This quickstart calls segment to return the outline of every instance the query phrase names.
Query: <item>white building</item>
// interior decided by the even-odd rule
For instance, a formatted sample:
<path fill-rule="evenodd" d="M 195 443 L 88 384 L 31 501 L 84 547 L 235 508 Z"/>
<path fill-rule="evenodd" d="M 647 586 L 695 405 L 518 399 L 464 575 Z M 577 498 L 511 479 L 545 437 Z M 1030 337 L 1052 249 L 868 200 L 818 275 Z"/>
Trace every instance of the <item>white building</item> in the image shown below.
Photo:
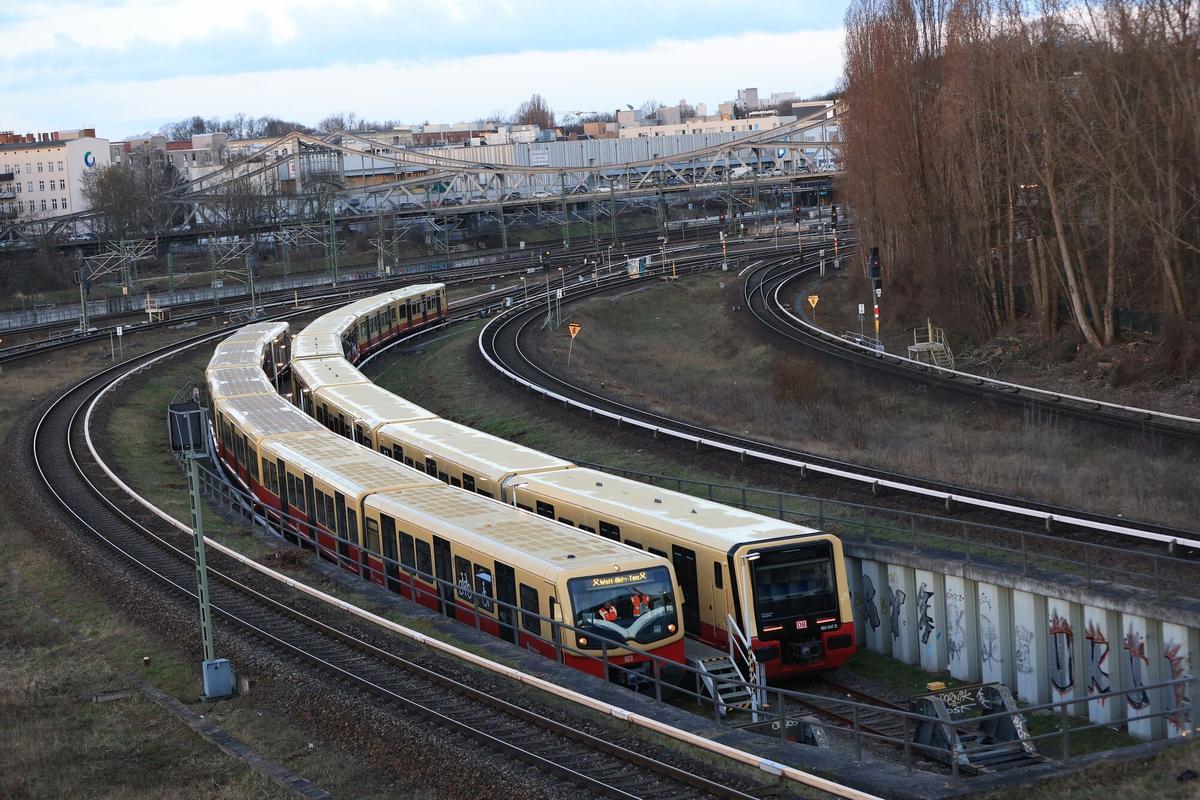
<path fill-rule="evenodd" d="M 772 115 L 743 119 L 702 119 L 698 118 L 675 124 L 621 128 L 619 132 L 619 138 L 647 138 L 673 136 L 685 134 L 734 133 L 744 133 L 771 129 L 794 121 L 795 117 L 781 117 Z"/>
<path fill-rule="evenodd" d="M 34 135 L 15 136 L 10 133 L 0 134 L 0 218 L 26 220 L 52 217 L 86 210 L 87 204 L 82 195 L 83 177 L 92 170 L 106 166 L 110 161 L 109 141 L 95 137 L 92 129 L 78 131 L 64 131 Z"/>

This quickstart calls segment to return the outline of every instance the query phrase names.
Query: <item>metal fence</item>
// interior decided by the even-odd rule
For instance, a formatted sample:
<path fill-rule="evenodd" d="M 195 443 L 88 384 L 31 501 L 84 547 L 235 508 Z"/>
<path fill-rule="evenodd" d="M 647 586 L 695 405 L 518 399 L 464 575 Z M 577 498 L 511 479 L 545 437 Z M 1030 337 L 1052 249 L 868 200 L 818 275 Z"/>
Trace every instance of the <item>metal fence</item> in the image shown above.
<path fill-rule="evenodd" d="M 1195 580 L 1196 565 L 1193 560 L 997 526 L 791 493 L 661 475 L 577 460 L 577 464 L 837 534 L 845 543 L 990 567 L 1036 579 L 1060 581 L 1066 576 L 1099 593 L 1112 593 L 1113 585 L 1150 592 L 1156 601 L 1169 605 L 1192 605 L 1187 601 L 1200 600 L 1200 583 Z"/>
<path fill-rule="evenodd" d="M 1196 733 L 1190 702 L 1200 678 L 1190 676 L 1091 696 L 1062 700 L 987 714 L 957 722 L 942 720 L 909 710 L 778 687 L 765 687 L 715 676 L 626 643 L 610 641 L 561 620 L 553 619 L 473 589 L 465 592 L 459 584 L 432 575 L 321 528 L 322 536 L 335 542 L 331 548 L 318 541 L 316 524 L 277 511 L 228 481 L 223 474 L 201 464 L 201 491 L 210 501 L 228 510 L 247 526 L 257 526 L 360 577 L 386 585 L 398 575 L 408 578 L 407 591 L 397 595 L 418 604 L 424 598 L 455 620 L 481 630 L 485 623 L 501 625 L 499 609 L 508 610 L 508 626 L 521 635 L 538 641 L 562 664 L 568 655 L 595 664 L 602 673 L 661 700 L 689 699 L 699 706 L 708 706 L 714 722 L 730 727 L 750 729 L 786 740 L 811 739 L 804 734 L 818 728 L 817 739 L 831 741 L 862 763 L 866 749 L 886 749 L 910 771 L 921 761 L 936 760 L 956 778 L 977 759 L 1023 743 L 1055 745 L 1060 759 L 1067 761 L 1074 755 L 1072 742 L 1088 731 L 1118 727 L 1122 722 L 1092 723 L 1086 716 L 1093 704 L 1119 703 L 1136 709 L 1155 692 L 1167 698 L 1162 710 L 1136 714 L 1126 721 L 1161 720 L 1155 726 L 1171 725 L 1182 736 Z M 1021 734 L 1015 744 L 996 743 L 973 749 L 965 745 L 992 722 L 1010 724 Z M 732 708 L 719 701 L 721 688 L 739 688 L 758 693 L 761 701 L 758 712 Z M 1043 733 L 1029 734 L 1023 714 L 1055 714 L 1057 724 Z M 382 571 L 350 556 L 351 548 L 385 565 Z M 601 642 L 598 651 L 577 647 L 581 634 Z M 630 665 L 619 650 L 635 653 L 644 661 Z M 880 732 L 881 726 L 898 731 L 897 736 Z M 919 730 L 927 731 L 923 742 L 914 740 Z M 470 610 L 455 602 L 456 597 L 471 605 Z M 886 726 L 878 722 L 881 715 L 890 721 Z M 433 586 L 421 586 L 413 577 Z M 539 624 L 524 624 L 535 618 Z"/>

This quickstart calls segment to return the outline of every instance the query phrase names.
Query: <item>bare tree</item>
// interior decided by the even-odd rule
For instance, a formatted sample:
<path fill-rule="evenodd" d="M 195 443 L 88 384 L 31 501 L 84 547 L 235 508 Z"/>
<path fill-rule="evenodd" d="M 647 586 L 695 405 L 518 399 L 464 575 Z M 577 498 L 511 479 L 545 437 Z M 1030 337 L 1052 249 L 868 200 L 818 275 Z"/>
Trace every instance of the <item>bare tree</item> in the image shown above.
<path fill-rule="evenodd" d="M 526 125 L 536 125 L 545 130 L 555 128 L 555 116 L 547 101 L 539 94 L 535 93 L 526 101 L 519 105 L 512 118 L 513 124 Z"/>

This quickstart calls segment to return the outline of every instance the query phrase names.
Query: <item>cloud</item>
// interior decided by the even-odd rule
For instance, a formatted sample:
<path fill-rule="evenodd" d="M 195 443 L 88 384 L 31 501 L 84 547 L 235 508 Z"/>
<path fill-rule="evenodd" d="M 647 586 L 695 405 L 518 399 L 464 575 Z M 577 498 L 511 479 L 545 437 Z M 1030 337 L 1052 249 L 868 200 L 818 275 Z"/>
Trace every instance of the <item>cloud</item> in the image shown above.
<path fill-rule="evenodd" d="M 543 94 L 560 113 L 581 109 L 605 110 L 653 97 L 669 102 L 682 98 L 711 104 L 733 97 L 741 86 L 760 86 L 764 92 L 790 90 L 803 95 L 829 90 L 841 72 L 841 29 L 784 33 L 753 33 L 688 40 L 664 39 L 636 49 L 529 50 L 525 52 L 443 59 L 375 60 L 363 63 L 342 62 L 325 66 L 143 80 L 93 81 L 61 86 L 52 92 L 26 84 L 9 88 L 7 122 L 24 131 L 95 126 L 102 137 L 118 138 L 194 114 L 227 116 L 240 112 L 313 122 L 333 110 L 352 110 L 363 118 L 450 121 L 476 118 L 495 108 L 511 110 L 534 91 Z"/>

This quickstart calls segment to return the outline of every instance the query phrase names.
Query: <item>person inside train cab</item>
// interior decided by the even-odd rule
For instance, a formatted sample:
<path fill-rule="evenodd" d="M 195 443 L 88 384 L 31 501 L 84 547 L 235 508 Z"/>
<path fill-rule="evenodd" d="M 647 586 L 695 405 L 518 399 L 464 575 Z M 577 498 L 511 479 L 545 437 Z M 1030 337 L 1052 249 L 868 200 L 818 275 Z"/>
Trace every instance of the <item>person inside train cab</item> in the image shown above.
<path fill-rule="evenodd" d="M 644 612 L 650 610 L 650 597 L 644 593 L 639 591 L 634 591 L 632 598 L 632 615 L 637 618 Z"/>
<path fill-rule="evenodd" d="M 599 618 L 611 622 L 616 622 L 618 615 L 616 608 L 612 602 L 607 602 L 599 608 L 597 614 Z"/>

